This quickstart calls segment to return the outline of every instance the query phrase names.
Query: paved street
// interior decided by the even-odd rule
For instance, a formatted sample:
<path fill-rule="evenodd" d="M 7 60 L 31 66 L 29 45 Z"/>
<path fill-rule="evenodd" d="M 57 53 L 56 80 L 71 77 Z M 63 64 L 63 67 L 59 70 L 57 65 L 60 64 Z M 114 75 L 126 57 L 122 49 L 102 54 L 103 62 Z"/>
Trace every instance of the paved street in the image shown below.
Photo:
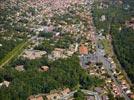
<path fill-rule="evenodd" d="M 97 92 L 94 92 L 87 90 L 82 89 L 81 91 L 86 95 L 91 95 L 95 97 L 95 100 L 101 100 L 101 98 L 98 94 Z M 68 94 L 63 97 L 62 96 L 60 100 L 68 100 L 71 96 L 72 98 L 75 92 L 76 94 L 77 90 L 73 91 L 72 92 Z"/>
<path fill-rule="evenodd" d="M 102 55 L 103 54 L 98 51 L 100 51 L 98 47 L 98 36 L 99 38 L 98 34 L 95 34 L 96 40 L 95 38 L 96 42 L 96 54 L 95 54 L 97 57 L 98 61 L 102 62 L 104 66 L 107 71 L 107 72 L 111 77 L 111 78 L 114 82 L 117 87 L 118 87 L 120 94 L 122 94 L 122 95 L 125 99 L 126 100 L 130 100 L 130 99 L 121 87 L 120 83 L 119 85 L 119 80 L 115 78 L 115 77 L 112 71 L 112 63 L 106 58 Z M 93 30 L 96 32 L 96 29 Z"/>
<path fill-rule="evenodd" d="M 117 87 L 118 87 L 119 91 L 125 99 L 126 100 L 130 100 L 126 93 L 124 91 L 119 83 L 119 81 L 116 77 L 115 79 L 113 72 L 111 70 L 111 65 L 112 65 L 107 59 L 102 56 L 100 56 L 98 57 L 101 62 L 102 62 L 104 66 L 107 71 L 107 72 L 111 77 L 111 78 L 114 82 Z"/>
<path fill-rule="evenodd" d="M 97 92 L 93 92 L 88 90 L 81 90 L 84 94 L 91 95 L 93 95 L 95 98 L 95 100 L 101 100 L 101 98 L 98 94 Z"/>
<path fill-rule="evenodd" d="M 89 59 L 93 59 L 96 60 L 97 63 L 98 61 L 102 62 L 104 66 L 107 71 L 107 72 L 111 77 L 111 78 L 114 82 L 117 87 L 118 87 L 120 94 L 122 94 L 122 95 L 125 99 L 126 100 L 130 100 L 130 99 L 124 91 L 119 83 L 119 80 L 115 78 L 115 77 L 112 71 L 112 65 L 110 61 L 106 58 L 104 57 L 102 52 L 99 52 L 103 50 L 100 50 L 98 42 L 99 36 L 100 35 L 95 32 L 97 32 L 95 27 L 94 26 L 94 31 L 95 35 L 94 33 L 95 38 L 96 52 L 96 53 L 89 57 L 92 57 Z M 93 3 L 88 3 L 89 5 L 89 9 Z M 87 1 L 89 2 L 92 0 Z M 94 2 L 94 0 L 91 1 Z M 104 51 L 105 53 L 105 50 Z"/>

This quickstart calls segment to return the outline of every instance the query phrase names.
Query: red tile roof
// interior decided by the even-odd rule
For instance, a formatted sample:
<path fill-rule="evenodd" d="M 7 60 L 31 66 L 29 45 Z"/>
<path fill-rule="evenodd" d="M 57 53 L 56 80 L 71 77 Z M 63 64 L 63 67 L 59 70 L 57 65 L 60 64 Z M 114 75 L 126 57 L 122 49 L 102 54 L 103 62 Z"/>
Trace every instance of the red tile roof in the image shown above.
<path fill-rule="evenodd" d="M 82 54 L 88 54 L 88 48 L 82 44 L 79 48 L 79 53 Z"/>

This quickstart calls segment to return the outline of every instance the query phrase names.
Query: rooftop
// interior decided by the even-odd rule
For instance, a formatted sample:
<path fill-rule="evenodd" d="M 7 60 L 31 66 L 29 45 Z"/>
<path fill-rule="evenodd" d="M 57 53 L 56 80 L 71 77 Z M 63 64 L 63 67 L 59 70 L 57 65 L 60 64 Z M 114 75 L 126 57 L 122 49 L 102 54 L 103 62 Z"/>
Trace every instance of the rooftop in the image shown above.
<path fill-rule="evenodd" d="M 85 45 L 84 47 L 84 44 L 81 44 L 80 48 L 79 46 L 79 53 L 83 55 L 86 54 L 88 54 L 88 49 Z"/>
<path fill-rule="evenodd" d="M 42 96 L 31 96 L 27 99 L 30 100 L 44 100 Z"/>

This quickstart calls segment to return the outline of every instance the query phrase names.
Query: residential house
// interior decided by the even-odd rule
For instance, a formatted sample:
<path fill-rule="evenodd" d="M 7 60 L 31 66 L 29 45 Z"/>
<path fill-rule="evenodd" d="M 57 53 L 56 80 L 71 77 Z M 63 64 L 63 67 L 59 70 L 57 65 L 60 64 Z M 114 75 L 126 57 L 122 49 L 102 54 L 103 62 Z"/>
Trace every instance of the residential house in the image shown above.
<path fill-rule="evenodd" d="M 84 44 L 81 44 L 79 48 L 79 53 L 82 55 L 87 55 L 88 53 L 88 49 L 85 45 L 84 47 Z"/>
<path fill-rule="evenodd" d="M 49 67 L 47 66 L 41 66 L 40 70 L 44 72 L 48 71 L 49 69 Z"/>
<path fill-rule="evenodd" d="M 24 70 L 24 65 L 18 65 L 14 68 L 18 71 L 24 71 L 25 69 Z"/>
<path fill-rule="evenodd" d="M 55 94 L 51 94 L 46 96 L 47 100 L 56 100 L 60 99 L 60 95 L 57 93 L 53 93 Z"/>
<path fill-rule="evenodd" d="M 133 93 L 130 97 L 133 99 L 134 99 L 134 95 Z"/>
<path fill-rule="evenodd" d="M 1 83 L 0 82 L 0 87 L 4 85 L 7 87 L 9 87 L 10 82 L 5 80 Z"/>
<path fill-rule="evenodd" d="M 42 96 L 31 96 L 27 99 L 30 100 L 44 100 Z"/>
<path fill-rule="evenodd" d="M 102 22 L 106 20 L 106 16 L 104 15 L 102 15 L 100 21 L 102 21 Z"/>
<path fill-rule="evenodd" d="M 68 88 L 67 88 L 62 91 L 61 92 L 62 95 L 68 95 L 66 94 L 70 93 L 70 89 Z"/>
<path fill-rule="evenodd" d="M 53 52 L 52 50 L 52 57 L 56 59 L 60 58 L 64 58 L 65 57 L 64 53 L 65 49 L 57 48 L 55 48 Z"/>
<path fill-rule="evenodd" d="M 2 47 L 2 44 L 0 44 L 0 47 Z"/>
<path fill-rule="evenodd" d="M 130 27 L 134 29 L 134 19 L 133 17 L 130 21 L 126 21 L 126 23 L 125 23 L 127 27 Z"/>

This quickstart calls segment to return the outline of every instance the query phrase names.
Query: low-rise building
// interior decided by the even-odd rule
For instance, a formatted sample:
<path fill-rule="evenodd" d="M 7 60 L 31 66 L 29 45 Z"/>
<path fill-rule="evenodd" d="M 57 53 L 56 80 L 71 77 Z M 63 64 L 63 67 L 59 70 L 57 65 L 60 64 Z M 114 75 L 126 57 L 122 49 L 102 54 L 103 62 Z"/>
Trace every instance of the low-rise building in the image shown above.
<path fill-rule="evenodd" d="M 89 100 L 95 100 L 95 97 L 93 96 L 87 96 L 86 99 Z"/>
<path fill-rule="evenodd" d="M 88 53 L 88 49 L 85 45 L 84 47 L 84 44 L 81 44 L 79 48 L 79 53 L 82 55 L 87 55 Z"/>
<path fill-rule="evenodd" d="M 66 88 L 62 91 L 59 91 L 48 95 L 46 96 L 47 100 L 60 100 L 61 97 L 66 95 L 70 93 L 72 91 L 68 88 Z"/>
<path fill-rule="evenodd" d="M 10 82 L 5 80 L 1 83 L 0 82 L 0 87 L 4 85 L 7 87 L 9 87 Z"/>
<path fill-rule="evenodd" d="M 31 96 L 27 99 L 30 100 L 44 100 L 42 96 Z"/>
<path fill-rule="evenodd" d="M 130 28 L 134 29 L 134 19 L 133 17 L 130 21 L 126 21 L 126 23 L 125 23 L 127 27 L 132 27 Z"/>
<path fill-rule="evenodd" d="M 47 100 L 56 100 L 60 99 L 60 95 L 57 93 L 53 93 L 55 94 L 51 94 L 46 96 Z"/>
<path fill-rule="evenodd" d="M 106 16 L 104 15 L 102 15 L 100 21 L 102 21 L 102 22 L 106 20 Z"/>
<path fill-rule="evenodd" d="M 40 68 L 40 72 L 41 71 L 45 72 L 49 70 L 49 67 L 47 66 L 41 66 Z"/>
<path fill-rule="evenodd" d="M 62 91 L 61 92 L 62 95 L 66 95 L 71 92 L 69 88 L 67 88 Z"/>
<path fill-rule="evenodd" d="M 134 94 L 133 94 L 129 96 L 132 97 L 130 98 L 134 99 Z"/>
<path fill-rule="evenodd" d="M 102 98 L 102 100 L 109 100 L 108 96 L 107 95 L 103 95 Z"/>
<path fill-rule="evenodd" d="M 104 92 L 103 88 L 99 87 L 97 87 L 94 89 L 97 93 L 101 94 L 105 93 Z"/>
<path fill-rule="evenodd" d="M 47 53 L 45 52 L 47 51 L 34 50 L 25 50 L 23 56 L 23 57 L 31 60 L 34 59 L 40 58 Z"/>
<path fill-rule="evenodd" d="M 0 48 L 1 47 L 4 45 L 0 44 Z"/>
<path fill-rule="evenodd" d="M 14 68 L 18 71 L 24 71 L 25 69 L 24 70 L 24 65 L 18 65 Z"/>
<path fill-rule="evenodd" d="M 52 58 L 57 59 L 61 58 L 65 58 L 64 51 L 65 53 L 65 49 L 57 48 L 55 48 L 53 52 L 52 50 Z"/>

